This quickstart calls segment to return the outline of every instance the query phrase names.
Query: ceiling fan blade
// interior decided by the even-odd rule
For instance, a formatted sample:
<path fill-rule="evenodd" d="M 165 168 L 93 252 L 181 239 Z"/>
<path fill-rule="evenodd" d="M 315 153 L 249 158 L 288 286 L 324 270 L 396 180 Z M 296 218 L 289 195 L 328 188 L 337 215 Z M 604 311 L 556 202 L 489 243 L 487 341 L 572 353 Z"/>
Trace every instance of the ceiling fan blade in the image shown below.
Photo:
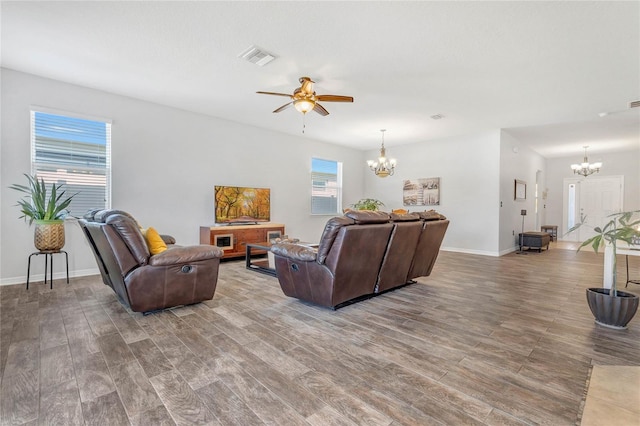
<path fill-rule="evenodd" d="M 323 116 L 325 116 L 329 115 L 329 112 L 322 106 L 318 103 L 316 102 L 314 107 L 313 110 L 314 111 Z"/>
<path fill-rule="evenodd" d="M 272 95 L 281 96 L 285 96 L 290 98 L 293 96 L 289 94 L 288 94 L 273 92 L 258 91 L 255 93 L 262 94 Z"/>
<path fill-rule="evenodd" d="M 285 104 L 273 111 L 273 113 L 278 113 L 286 109 L 294 103 L 292 102 L 288 102 L 290 103 Z"/>
<path fill-rule="evenodd" d="M 354 98 L 350 96 L 332 95 L 319 95 L 315 98 L 320 101 L 331 102 L 353 102 Z"/>

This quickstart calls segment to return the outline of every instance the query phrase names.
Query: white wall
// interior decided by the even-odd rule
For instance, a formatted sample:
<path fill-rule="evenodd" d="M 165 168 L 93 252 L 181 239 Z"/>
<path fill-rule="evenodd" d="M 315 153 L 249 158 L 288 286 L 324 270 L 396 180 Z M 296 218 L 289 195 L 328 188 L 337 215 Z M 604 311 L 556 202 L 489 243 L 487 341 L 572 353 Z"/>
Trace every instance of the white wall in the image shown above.
<path fill-rule="evenodd" d="M 514 250 L 521 225 L 520 209 L 526 209 L 525 230 L 534 229 L 535 223 L 533 193 L 537 170 L 541 170 L 541 190 L 548 188 L 549 197 L 541 202 L 541 224 L 562 224 L 562 178 L 573 176 L 568 166 L 578 157 L 547 160 L 530 150 L 506 132 L 499 130 L 388 148 L 388 155 L 398 160 L 396 175 L 380 179 L 367 169 L 365 160 L 378 157 L 379 149 L 365 152 L 265 130 L 121 96 L 4 69 L 0 73 L 1 98 L 0 107 L 0 284 L 25 282 L 27 257 L 33 250 L 33 229 L 18 219 L 19 211 L 15 204 L 19 194 L 8 189 L 9 184 L 22 182 L 30 170 L 29 111 L 32 106 L 40 106 L 76 113 L 112 119 L 113 164 L 112 207 L 130 211 L 143 224 L 175 236 L 181 244 L 198 244 L 200 225 L 213 225 L 213 185 L 218 184 L 271 187 L 272 221 L 284 223 L 288 234 L 309 241 L 318 240 L 327 216 L 310 216 L 310 158 L 315 157 L 343 161 L 344 186 L 343 207 L 363 197 L 377 198 L 383 201 L 387 210 L 402 207 L 402 182 L 406 179 L 441 177 L 441 204 L 433 207 L 452 220 L 442 247 L 446 250 L 497 256 Z M 604 175 L 625 175 L 625 209 L 640 209 L 640 149 L 630 153 L 602 155 Z M 77 224 L 72 221 L 67 224 L 67 245 L 72 275 L 97 273 L 95 261 Z M 525 180 L 528 184 L 526 201 L 513 201 L 513 179 Z M 42 262 L 35 261 L 32 278 L 42 279 Z M 63 268 L 61 257 L 56 263 L 56 276 L 61 276 Z"/>
<path fill-rule="evenodd" d="M 590 156 L 591 161 L 603 161 L 603 166 L 597 176 L 613 176 L 620 175 L 624 176 L 624 189 L 623 210 L 640 210 L 640 146 L 638 150 L 627 152 L 604 154 L 597 156 Z M 547 202 L 547 222 L 554 225 L 558 225 L 559 240 L 567 232 L 563 228 L 563 182 L 565 178 L 572 178 L 579 177 L 571 170 L 570 165 L 580 161 L 582 154 L 578 151 L 575 156 L 547 159 L 549 196 Z"/>
<path fill-rule="evenodd" d="M 387 210 L 402 208 L 402 196 L 403 180 L 436 177 L 441 177 L 440 200 L 439 206 L 408 209 L 415 211 L 433 208 L 449 218 L 450 224 L 442 246 L 443 250 L 457 251 L 495 256 L 499 254 L 499 203 L 500 131 L 495 131 L 482 134 L 442 139 L 419 143 L 387 148 L 387 155 L 398 160 L 395 175 L 381 179 L 368 170 L 365 177 L 364 196 L 368 198 L 377 198 L 384 202 Z M 379 156 L 379 149 L 366 152 L 365 158 L 374 159 Z"/>
<path fill-rule="evenodd" d="M 344 202 L 354 202 L 363 194 L 364 156 L 361 151 L 269 131 L 223 120 L 9 70 L 1 69 L 1 120 L 0 227 L 1 242 L 0 283 L 5 284 L 24 282 L 26 278 L 27 258 L 35 249 L 33 245 L 33 229 L 18 218 L 19 211 L 15 204 L 20 194 L 7 188 L 10 184 L 24 182 L 22 174 L 30 172 L 30 141 L 29 112 L 31 106 L 42 106 L 70 112 L 112 119 L 112 207 L 129 211 L 145 226 L 153 226 L 161 232 L 174 235 L 180 244 L 197 244 L 199 240 L 199 226 L 213 224 L 213 185 L 218 184 L 265 187 L 271 188 L 271 221 L 285 224 L 287 234 L 309 241 L 318 240 L 328 217 L 310 215 L 310 162 L 312 156 L 343 161 Z M 66 225 L 66 243 L 72 275 L 97 273 L 95 261 L 78 225 L 72 221 Z M 42 278 L 43 266 L 41 258 L 32 264 L 32 278 Z M 56 257 L 56 276 L 63 272 L 62 257 Z"/>
<path fill-rule="evenodd" d="M 546 162 L 545 158 L 523 145 L 519 141 L 506 131 L 501 131 L 500 166 L 500 253 L 504 254 L 515 250 L 518 243 L 518 235 L 523 231 L 523 217 L 520 211 L 524 209 L 528 212 L 524 217 L 524 231 L 539 231 L 540 227 L 536 227 L 535 193 L 536 175 L 540 170 L 538 204 L 540 225 L 546 225 L 546 200 L 542 200 L 542 193 L 546 187 Z M 526 200 L 514 200 L 515 179 L 526 182 Z"/>

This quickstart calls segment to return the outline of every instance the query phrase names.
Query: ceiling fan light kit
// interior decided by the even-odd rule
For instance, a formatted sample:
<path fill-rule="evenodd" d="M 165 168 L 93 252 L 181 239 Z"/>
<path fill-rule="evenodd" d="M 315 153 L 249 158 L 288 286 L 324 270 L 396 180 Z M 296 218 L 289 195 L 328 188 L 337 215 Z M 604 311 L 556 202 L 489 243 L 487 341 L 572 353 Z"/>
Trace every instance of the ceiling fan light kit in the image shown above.
<path fill-rule="evenodd" d="M 315 103 L 311 100 L 307 99 L 300 99 L 293 101 L 293 104 L 296 110 L 297 110 L 303 114 L 305 114 L 310 111 L 315 107 Z"/>
<path fill-rule="evenodd" d="M 384 146 L 384 133 L 387 129 L 381 129 L 382 135 L 382 143 L 380 151 L 380 155 L 377 161 L 372 160 L 368 160 L 367 163 L 370 169 L 379 177 L 383 178 L 394 175 L 395 167 L 397 163 L 396 159 L 387 159 L 386 154 L 386 150 Z"/>
<path fill-rule="evenodd" d="M 292 101 L 274 110 L 273 113 L 278 113 L 292 105 L 298 111 L 305 114 L 312 110 L 323 116 L 329 115 L 329 112 L 317 101 L 328 102 L 353 102 L 353 97 L 340 95 L 316 95 L 314 88 L 314 82 L 308 77 L 300 77 L 299 80 L 301 86 L 294 90 L 293 94 L 289 94 L 273 92 L 258 91 L 257 94 L 263 94 L 289 97 Z"/>
<path fill-rule="evenodd" d="M 574 174 L 578 174 L 586 177 L 594 173 L 598 173 L 603 164 L 602 162 L 589 163 L 587 155 L 587 150 L 588 146 L 584 146 L 584 155 L 583 162 L 570 165 L 572 170 L 573 170 Z"/>

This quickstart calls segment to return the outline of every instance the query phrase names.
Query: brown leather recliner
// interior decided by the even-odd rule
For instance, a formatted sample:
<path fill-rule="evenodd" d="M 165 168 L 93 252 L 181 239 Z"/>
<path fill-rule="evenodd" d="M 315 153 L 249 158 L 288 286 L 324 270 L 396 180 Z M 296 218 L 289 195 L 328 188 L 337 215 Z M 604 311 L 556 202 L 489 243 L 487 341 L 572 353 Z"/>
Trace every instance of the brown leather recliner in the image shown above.
<path fill-rule="evenodd" d="M 215 246 L 203 245 L 183 247 L 173 246 L 161 253 L 152 256 L 136 221 L 128 213 L 115 210 L 103 210 L 86 215 L 79 222 L 94 253 L 104 283 L 113 289 L 122 303 L 137 312 L 146 312 L 178 306 L 192 304 L 213 298 L 217 282 L 219 263 L 223 253 L 221 249 Z M 165 241 L 171 242 L 170 237 L 164 236 Z"/>
<path fill-rule="evenodd" d="M 383 212 L 349 211 L 344 216 L 330 219 L 327 223 L 317 249 L 301 245 L 286 243 L 274 245 L 271 249 L 275 256 L 276 271 L 282 290 L 286 295 L 323 306 L 335 308 L 406 284 L 411 282 L 410 272 L 425 272 L 425 268 L 419 268 L 424 263 L 433 266 L 445 231 L 437 232 L 432 236 L 425 232 L 426 222 L 416 214 L 388 214 Z M 441 218 L 437 230 L 446 230 L 449 221 Z M 427 276 L 432 269 L 428 268 Z"/>

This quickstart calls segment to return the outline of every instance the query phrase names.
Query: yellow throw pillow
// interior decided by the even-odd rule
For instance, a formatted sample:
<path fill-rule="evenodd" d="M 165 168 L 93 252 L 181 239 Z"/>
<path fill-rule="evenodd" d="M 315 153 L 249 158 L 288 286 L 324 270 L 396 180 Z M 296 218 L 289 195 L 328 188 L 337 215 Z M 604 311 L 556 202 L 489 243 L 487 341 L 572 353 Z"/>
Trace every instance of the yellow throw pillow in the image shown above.
<path fill-rule="evenodd" d="M 167 250 L 167 246 L 159 234 L 153 227 L 150 227 L 145 230 L 141 230 L 144 236 L 148 246 L 151 255 L 155 255 L 163 252 L 163 251 Z"/>

